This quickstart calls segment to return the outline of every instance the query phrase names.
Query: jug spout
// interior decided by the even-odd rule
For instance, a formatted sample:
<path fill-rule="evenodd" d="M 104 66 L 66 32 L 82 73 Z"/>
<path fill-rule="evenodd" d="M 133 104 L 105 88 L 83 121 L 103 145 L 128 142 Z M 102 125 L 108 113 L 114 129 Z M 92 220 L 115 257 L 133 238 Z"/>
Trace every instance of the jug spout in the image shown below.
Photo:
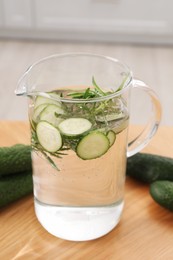
<path fill-rule="evenodd" d="M 26 74 L 24 74 L 19 80 L 17 86 L 17 88 L 15 90 L 15 94 L 18 96 L 26 96 L 27 94 L 26 79 Z"/>
<path fill-rule="evenodd" d="M 15 91 L 15 94 L 18 96 L 26 96 L 27 95 L 26 88 L 24 87 L 21 88 L 17 87 Z"/>

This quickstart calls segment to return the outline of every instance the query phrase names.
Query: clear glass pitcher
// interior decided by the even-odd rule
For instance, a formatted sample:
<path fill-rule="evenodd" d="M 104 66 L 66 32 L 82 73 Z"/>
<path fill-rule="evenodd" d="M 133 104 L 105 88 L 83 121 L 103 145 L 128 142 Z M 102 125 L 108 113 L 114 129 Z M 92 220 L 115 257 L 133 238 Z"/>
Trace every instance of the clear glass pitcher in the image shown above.
<path fill-rule="evenodd" d="M 34 202 L 36 215 L 40 223 L 47 231 L 56 236 L 68 240 L 81 241 L 95 239 L 108 233 L 118 224 L 123 210 L 124 200 L 124 189 L 126 166 L 126 159 L 139 151 L 146 146 L 158 129 L 161 115 L 161 109 L 159 100 L 153 90 L 146 86 L 144 82 L 134 79 L 131 70 L 125 65 L 114 58 L 84 53 L 69 53 L 71 54 L 54 55 L 43 59 L 30 66 L 20 80 L 16 91 L 16 95 L 29 96 L 29 119 L 31 128 L 32 160 L 33 168 Z M 133 88 L 138 88 L 149 95 L 153 110 L 149 114 L 149 123 L 140 134 L 131 142 L 127 143 L 130 112 L 129 108 L 130 100 L 130 93 Z"/>

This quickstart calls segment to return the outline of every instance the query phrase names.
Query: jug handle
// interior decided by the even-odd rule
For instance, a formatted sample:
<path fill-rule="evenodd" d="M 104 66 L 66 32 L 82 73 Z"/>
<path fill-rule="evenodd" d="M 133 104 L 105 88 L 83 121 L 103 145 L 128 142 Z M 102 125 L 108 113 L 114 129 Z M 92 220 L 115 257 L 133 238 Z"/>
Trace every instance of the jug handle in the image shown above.
<path fill-rule="evenodd" d="M 161 117 L 161 105 L 159 99 L 154 91 L 149 87 L 142 81 L 141 80 L 133 79 L 133 88 L 137 88 L 143 91 L 149 95 L 151 103 L 152 103 L 152 110 L 150 115 L 149 120 L 147 124 L 138 136 L 128 143 L 127 152 L 127 157 L 133 156 L 135 154 L 140 151 L 149 143 L 151 139 L 155 134 L 156 133 L 160 123 Z"/>

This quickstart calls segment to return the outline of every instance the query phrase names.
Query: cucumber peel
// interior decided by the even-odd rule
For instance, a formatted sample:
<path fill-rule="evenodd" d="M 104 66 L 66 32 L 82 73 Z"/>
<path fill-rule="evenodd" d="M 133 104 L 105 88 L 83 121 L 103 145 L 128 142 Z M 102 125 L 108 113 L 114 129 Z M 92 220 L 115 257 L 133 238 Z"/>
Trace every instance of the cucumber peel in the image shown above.
<path fill-rule="evenodd" d="M 116 137 L 116 133 L 115 135 L 114 131 L 110 130 L 109 132 L 108 130 L 107 137 L 109 139 L 110 147 L 115 143 Z"/>
<path fill-rule="evenodd" d="M 136 179 L 145 183 L 149 183 L 150 185 L 150 189 L 149 187 L 150 194 L 154 201 L 160 205 L 161 206 L 172 211 L 173 211 L 173 160 L 172 158 L 156 155 L 144 153 L 139 153 L 127 159 L 127 169 L 126 174 Z"/>
<path fill-rule="evenodd" d="M 95 131 L 91 132 L 82 138 L 78 144 L 76 150 L 77 155 L 82 159 L 86 160 L 95 159 L 102 156 L 102 155 L 106 153 L 110 146 L 109 140 L 105 134 L 101 132 L 97 131 L 98 132 Z"/>
<path fill-rule="evenodd" d="M 168 180 L 173 181 L 173 159 L 168 157 L 164 157 L 162 156 L 144 153 L 139 153 L 127 159 L 127 167 L 126 174 L 140 181 L 147 183 L 151 183 L 157 180 Z"/>
<path fill-rule="evenodd" d="M 172 211 L 173 211 L 173 182 L 169 181 L 154 181 L 150 186 L 150 194 L 151 196 L 154 200 L 157 203 L 161 206 Z"/>
<path fill-rule="evenodd" d="M 22 144 L 18 144 L 8 147 L 0 147 L 0 177 L 2 176 L 16 174 L 14 173 L 19 173 L 25 171 L 30 171 L 32 170 L 31 151 L 31 146 Z"/>
<path fill-rule="evenodd" d="M 12 175 L 6 176 L 0 178 L 0 207 L 2 207 L 8 205 L 8 204 L 17 200 L 31 193 L 32 193 L 33 187 L 32 176 L 32 172 L 30 171 L 25 171 L 27 172 L 17 173 Z"/>

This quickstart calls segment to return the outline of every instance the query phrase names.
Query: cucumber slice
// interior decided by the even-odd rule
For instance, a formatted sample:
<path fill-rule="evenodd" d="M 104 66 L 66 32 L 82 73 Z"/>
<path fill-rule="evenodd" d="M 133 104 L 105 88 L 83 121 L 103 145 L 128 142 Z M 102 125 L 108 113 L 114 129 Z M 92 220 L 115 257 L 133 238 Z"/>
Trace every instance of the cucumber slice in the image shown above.
<path fill-rule="evenodd" d="M 70 136 L 75 136 L 80 135 L 86 132 L 91 129 L 92 123 L 88 120 L 84 118 L 69 118 L 60 123 L 58 127 L 60 131 L 63 135 Z"/>
<path fill-rule="evenodd" d="M 46 121 L 50 123 L 54 126 L 56 127 L 60 124 L 59 123 L 63 121 L 64 119 L 59 117 L 59 118 L 55 115 L 58 114 L 62 114 L 60 115 L 64 114 L 64 110 L 59 106 L 52 104 L 48 105 L 42 110 L 42 111 L 40 115 L 40 120 L 42 121 Z M 41 104 L 39 107 L 42 106 Z"/>
<path fill-rule="evenodd" d="M 108 130 L 107 137 L 109 139 L 110 147 L 113 145 L 116 139 L 116 135 L 113 130 L 110 130 L 109 132 Z"/>
<path fill-rule="evenodd" d="M 101 132 L 97 131 L 99 132 L 93 131 L 95 132 L 91 132 L 81 139 L 77 146 L 76 151 L 77 155 L 82 159 L 86 160 L 95 159 L 102 156 L 102 155 L 106 153 L 110 146 L 109 140 L 107 136 Z"/>
<path fill-rule="evenodd" d="M 61 105 L 61 102 L 59 101 L 53 100 L 53 99 L 41 96 L 37 96 L 35 102 L 34 107 L 35 105 L 35 108 L 42 104 L 52 104 Z M 52 93 L 48 93 L 50 96 L 51 97 L 59 99 L 60 97 L 59 95 L 53 92 Z"/>
<path fill-rule="evenodd" d="M 47 105 L 48 104 L 41 104 L 37 106 L 34 110 L 33 117 L 32 115 L 32 119 L 35 123 L 39 123 L 38 122 L 40 119 L 40 114 L 44 109 Z"/>
<path fill-rule="evenodd" d="M 38 140 L 40 144 L 46 151 L 51 152 L 55 152 L 61 148 L 62 144 L 62 138 L 60 134 L 59 130 L 49 123 L 45 121 L 41 121 L 37 124 L 36 131 L 38 139 Z"/>
<path fill-rule="evenodd" d="M 107 120 L 107 122 L 120 119 L 124 118 L 125 116 L 123 112 L 119 112 L 121 113 L 108 114 L 104 116 L 100 115 L 98 115 L 96 116 L 96 120 L 99 122 L 106 122 Z"/>
<path fill-rule="evenodd" d="M 127 128 L 128 127 L 129 119 L 128 118 L 123 120 L 117 121 L 114 125 L 114 132 L 117 134 L 121 132 Z"/>

